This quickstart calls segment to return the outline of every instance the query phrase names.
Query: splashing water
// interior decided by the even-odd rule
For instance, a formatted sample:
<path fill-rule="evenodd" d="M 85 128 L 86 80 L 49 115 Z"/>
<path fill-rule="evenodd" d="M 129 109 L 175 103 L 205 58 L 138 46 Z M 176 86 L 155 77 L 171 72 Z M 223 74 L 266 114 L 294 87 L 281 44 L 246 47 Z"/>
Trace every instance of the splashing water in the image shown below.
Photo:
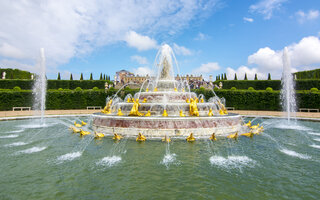
<path fill-rule="evenodd" d="M 286 46 L 283 51 L 283 70 L 281 82 L 282 86 L 281 93 L 281 100 L 282 108 L 286 115 L 287 120 L 290 121 L 291 117 L 295 117 L 296 108 L 295 89 L 295 82 L 293 78 L 291 70 L 291 66 L 288 54 L 288 50 Z"/>
<path fill-rule="evenodd" d="M 256 163 L 257 162 L 253 160 L 246 156 L 228 156 L 227 158 L 220 156 L 211 156 L 209 160 L 211 164 L 217 166 L 221 168 L 234 169 L 238 169 L 241 171 L 243 167 L 254 167 Z"/>
<path fill-rule="evenodd" d="M 46 149 L 48 147 L 33 147 L 28 149 L 22 150 L 17 152 L 17 154 L 30 154 L 42 151 Z"/>
<path fill-rule="evenodd" d="M 43 125 L 45 107 L 46 95 L 47 82 L 46 77 L 46 72 L 45 59 L 44 50 L 42 47 L 40 50 L 39 73 L 38 75 L 37 73 L 33 87 L 33 93 L 34 97 L 33 108 L 36 112 L 35 111 L 35 115 L 39 115 L 39 111 L 40 112 L 41 122 Z"/>
<path fill-rule="evenodd" d="M 13 143 L 4 145 L 5 147 L 9 147 L 20 146 L 26 145 L 29 143 L 23 142 L 17 142 Z"/>
<path fill-rule="evenodd" d="M 95 164 L 109 167 L 113 166 L 118 163 L 122 160 L 122 158 L 118 156 L 107 156 L 109 157 L 105 157 Z"/>
<path fill-rule="evenodd" d="M 11 135 L 0 136 L 0 139 L 12 138 L 16 138 L 20 136 L 18 135 L 13 134 Z"/>
<path fill-rule="evenodd" d="M 282 148 L 284 149 L 280 149 L 281 152 L 290 156 L 295 157 L 302 159 L 311 159 L 311 156 L 304 154 L 298 153 L 292 150 L 286 149 Z"/>
<path fill-rule="evenodd" d="M 82 152 L 71 152 L 73 153 L 68 153 L 64 155 L 57 157 L 57 160 L 61 162 L 66 161 L 71 161 L 81 156 L 82 154 Z"/>

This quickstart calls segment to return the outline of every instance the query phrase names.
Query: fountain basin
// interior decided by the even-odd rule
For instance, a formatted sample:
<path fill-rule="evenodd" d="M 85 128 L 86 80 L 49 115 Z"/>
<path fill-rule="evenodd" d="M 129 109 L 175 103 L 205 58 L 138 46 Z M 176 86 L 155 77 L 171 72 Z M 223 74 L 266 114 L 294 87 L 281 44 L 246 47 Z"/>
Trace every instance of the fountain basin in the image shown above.
<path fill-rule="evenodd" d="M 181 117 L 177 116 L 163 117 L 159 116 L 143 117 L 119 116 L 111 115 L 107 115 L 100 113 L 95 113 L 93 116 L 93 127 L 97 132 L 101 132 L 110 135 L 116 133 L 128 137 L 136 137 L 140 132 L 147 137 L 163 137 L 167 135 L 171 137 L 184 137 L 193 133 L 195 137 L 207 137 L 214 133 L 218 136 L 226 136 L 232 133 L 238 132 L 241 128 L 242 119 L 240 115 L 231 113 L 227 115 L 208 117 Z"/>

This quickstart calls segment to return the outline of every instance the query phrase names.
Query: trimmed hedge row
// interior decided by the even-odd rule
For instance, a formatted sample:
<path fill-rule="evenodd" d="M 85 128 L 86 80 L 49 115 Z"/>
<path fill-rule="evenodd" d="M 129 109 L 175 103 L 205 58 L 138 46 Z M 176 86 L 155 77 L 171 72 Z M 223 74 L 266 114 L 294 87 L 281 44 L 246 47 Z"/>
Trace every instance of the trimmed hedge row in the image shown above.
<path fill-rule="evenodd" d="M 0 68 L 0 74 L 2 79 L 2 73 L 5 72 L 6 72 L 6 79 L 31 79 L 32 72 L 31 74 L 30 72 L 17 69 L 7 68 Z"/>
<path fill-rule="evenodd" d="M 226 107 L 234 107 L 238 110 L 281 110 L 280 91 L 268 91 L 262 90 L 264 91 L 248 90 L 216 90 L 215 92 L 220 98 L 223 97 L 226 99 Z M 320 109 L 320 92 L 298 91 L 297 94 L 297 102 L 299 108 L 316 108 Z M 209 90 L 202 89 L 192 90 L 198 94 L 204 94 L 205 98 L 208 99 L 214 96 L 213 91 Z"/>
<path fill-rule="evenodd" d="M 316 70 L 302 71 L 294 73 L 295 74 L 297 79 L 320 79 L 320 69 L 314 69 Z"/>
<path fill-rule="evenodd" d="M 46 109 L 54 110 L 55 109 L 86 109 L 87 106 L 105 106 L 107 96 L 112 96 L 118 92 L 114 89 L 110 89 L 105 94 L 104 90 L 83 90 L 79 91 L 59 90 L 50 90 L 47 92 Z M 280 99 L 280 91 L 234 90 L 218 90 L 216 92 L 217 96 L 226 98 L 226 105 L 229 107 L 234 107 L 239 110 L 281 110 Z M 23 90 L 19 91 L 0 90 L 0 110 L 10 110 L 14 107 L 32 107 L 32 91 Z M 301 91 L 297 92 L 297 97 L 298 107 L 303 108 L 316 108 L 320 109 L 320 92 L 312 92 L 308 91 Z M 208 99 L 214 95 L 212 91 L 201 88 L 201 89 L 192 90 L 198 94 L 204 94 L 205 98 Z M 125 89 L 117 93 L 119 97 L 123 98 L 128 94 L 134 94 L 140 90 Z"/>
<path fill-rule="evenodd" d="M 72 91 L 67 91 L 51 90 L 47 92 L 46 101 L 46 109 L 52 110 L 59 109 L 86 109 L 87 106 L 105 106 L 106 97 L 106 93 L 102 90 L 94 90 Z M 32 95 L 32 91 L 28 90 L 16 91 L 5 91 L 1 90 L 0 93 L 0 110 L 12 110 L 12 107 L 32 107 L 33 96 Z"/>
<path fill-rule="evenodd" d="M 264 90 L 269 87 L 270 87 L 274 90 L 281 90 L 281 80 L 219 80 L 221 81 L 216 81 L 213 83 L 218 84 L 220 83 L 218 82 L 222 82 L 223 86 L 223 89 L 231 89 L 233 86 L 237 89 L 249 89 L 247 88 L 252 87 L 256 90 Z M 296 80 L 296 90 L 309 90 L 312 88 L 316 88 L 320 89 L 320 80 L 312 79 L 314 80 Z"/>
<path fill-rule="evenodd" d="M 92 89 L 93 87 L 97 87 L 100 89 L 104 89 L 105 87 L 105 82 L 107 81 L 101 80 L 52 80 L 48 80 L 47 83 L 47 89 L 60 89 L 58 88 L 67 89 L 74 89 L 78 87 L 79 87 L 83 89 Z M 33 86 L 33 80 L 20 80 L 16 79 L 18 80 L 0 80 L 0 88 L 3 89 L 13 89 L 13 87 L 18 86 L 22 89 L 25 90 L 31 90 Z"/>

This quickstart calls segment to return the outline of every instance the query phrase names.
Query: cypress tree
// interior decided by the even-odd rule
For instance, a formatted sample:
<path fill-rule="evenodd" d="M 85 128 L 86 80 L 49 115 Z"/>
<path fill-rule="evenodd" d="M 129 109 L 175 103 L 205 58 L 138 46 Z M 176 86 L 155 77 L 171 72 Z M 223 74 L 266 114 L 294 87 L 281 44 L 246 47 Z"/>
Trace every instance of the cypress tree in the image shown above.
<path fill-rule="evenodd" d="M 73 80 L 73 77 L 71 72 L 70 79 L 71 80 Z"/>
<path fill-rule="evenodd" d="M 247 78 L 247 74 L 245 72 L 245 75 L 244 80 L 249 80 Z"/>
<path fill-rule="evenodd" d="M 106 80 L 106 75 L 104 74 L 103 80 Z"/>
<path fill-rule="evenodd" d="M 268 73 L 268 80 L 271 80 L 271 75 L 272 74 Z"/>
<path fill-rule="evenodd" d="M 101 72 L 100 76 L 100 80 L 103 80 L 103 77 Z"/>
<path fill-rule="evenodd" d="M 57 80 L 61 80 L 60 73 L 59 71 L 58 75 Z"/>
<path fill-rule="evenodd" d="M 257 75 L 256 73 L 255 76 L 254 80 L 258 80 Z"/>
<path fill-rule="evenodd" d="M 80 80 L 83 80 L 83 73 L 81 73 Z"/>
<path fill-rule="evenodd" d="M 91 72 L 90 76 L 90 80 L 93 80 L 93 76 Z"/>
<path fill-rule="evenodd" d="M 227 77 L 225 72 L 224 75 L 224 80 L 227 80 Z"/>
<path fill-rule="evenodd" d="M 235 72 L 234 80 L 237 80 L 237 76 Z"/>

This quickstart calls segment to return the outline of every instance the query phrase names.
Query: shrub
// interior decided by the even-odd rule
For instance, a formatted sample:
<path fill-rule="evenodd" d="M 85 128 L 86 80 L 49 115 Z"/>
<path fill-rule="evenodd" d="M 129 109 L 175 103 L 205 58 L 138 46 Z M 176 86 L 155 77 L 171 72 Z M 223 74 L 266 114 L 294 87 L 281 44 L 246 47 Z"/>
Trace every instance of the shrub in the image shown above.
<path fill-rule="evenodd" d="M 63 89 L 61 88 L 59 88 L 58 91 L 63 91 Z"/>
<path fill-rule="evenodd" d="M 75 88 L 76 93 L 77 92 L 81 92 L 82 91 L 81 87 L 76 87 L 78 88 Z"/>
<path fill-rule="evenodd" d="M 99 90 L 99 88 L 97 87 L 93 87 L 94 92 L 95 91 Z"/>
<path fill-rule="evenodd" d="M 15 91 L 21 91 L 21 88 L 18 86 L 16 86 L 12 89 Z"/>
<path fill-rule="evenodd" d="M 249 87 L 248 90 L 251 91 L 255 90 L 253 87 Z"/>
<path fill-rule="evenodd" d="M 272 92 L 274 90 L 270 87 L 267 87 L 266 90 L 268 92 Z"/>
<path fill-rule="evenodd" d="M 318 89 L 316 88 L 311 88 L 310 91 L 313 92 L 318 92 Z"/>
<path fill-rule="evenodd" d="M 236 90 L 236 87 L 232 87 L 231 90 L 234 90 L 232 91 Z"/>

